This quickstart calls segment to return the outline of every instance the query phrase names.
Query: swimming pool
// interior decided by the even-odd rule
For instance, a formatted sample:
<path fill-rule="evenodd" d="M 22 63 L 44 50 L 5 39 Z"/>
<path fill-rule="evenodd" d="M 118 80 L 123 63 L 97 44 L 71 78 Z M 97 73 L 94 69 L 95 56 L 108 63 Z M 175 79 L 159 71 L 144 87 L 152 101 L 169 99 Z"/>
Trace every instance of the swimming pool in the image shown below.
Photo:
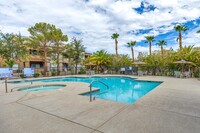
<path fill-rule="evenodd" d="M 161 82 L 157 82 L 141 81 L 136 80 L 132 78 L 124 77 L 65 77 L 63 78 L 58 78 L 46 79 L 26 81 L 24 82 L 35 82 L 39 81 L 44 82 L 83 82 L 90 83 L 95 80 L 98 80 L 103 82 L 109 86 L 109 90 L 105 93 L 103 93 L 101 92 L 105 92 L 107 89 L 105 86 L 100 83 L 96 82 L 93 85 L 93 87 L 96 87 L 100 89 L 99 91 L 95 92 L 93 92 L 93 96 L 99 93 L 101 93 L 103 94 L 97 95 L 97 99 L 98 98 L 109 100 L 126 103 L 133 103 L 152 90 L 156 87 L 161 84 Z M 85 94 L 85 96 L 89 96 L 89 94 Z M 21 83 L 19 82 L 14 82 L 17 83 Z"/>
<path fill-rule="evenodd" d="M 62 88 L 66 86 L 67 85 L 39 85 L 37 86 L 32 86 L 26 87 L 19 89 L 18 90 L 18 91 L 29 92 L 40 91 L 49 90 L 53 90 Z"/>

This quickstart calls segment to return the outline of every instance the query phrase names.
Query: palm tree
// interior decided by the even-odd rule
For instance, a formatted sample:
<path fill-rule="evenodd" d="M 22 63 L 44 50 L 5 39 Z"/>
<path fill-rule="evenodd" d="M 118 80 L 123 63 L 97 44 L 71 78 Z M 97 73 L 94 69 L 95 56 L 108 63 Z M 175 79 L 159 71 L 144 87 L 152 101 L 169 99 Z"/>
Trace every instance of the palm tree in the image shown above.
<path fill-rule="evenodd" d="M 145 39 L 146 37 L 146 42 L 144 43 L 149 43 L 149 52 L 151 56 L 152 49 L 151 51 L 152 47 L 152 42 L 156 40 L 153 39 L 156 37 L 152 36 L 146 36 Z"/>
<path fill-rule="evenodd" d="M 163 46 L 168 44 L 167 43 L 167 42 L 163 40 L 161 40 L 156 44 L 161 47 L 161 48 L 162 58 L 163 56 Z"/>
<path fill-rule="evenodd" d="M 118 40 L 117 40 L 119 36 L 119 34 L 117 33 L 113 33 L 111 37 L 111 38 L 115 40 L 115 47 L 116 53 L 116 57 L 118 57 Z"/>
<path fill-rule="evenodd" d="M 179 39 L 179 47 L 181 51 L 182 48 L 182 30 L 184 32 L 188 30 L 188 27 L 184 25 L 178 25 L 173 28 L 179 33 L 178 41 Z"/>
<path fill-rule="evenodd" d="M 198 30 L 197 33 L 200 33 L 200 30 Z"/>
<path fill-rule="evenodd" d="M 130 41 L 132 42 L 128 42 L 127 45 L 127 46 L 131 48 L 132 54 L 132 60 L 134 64 L 134 51 L 133 47 L 136 45 L 136 41 Z"/>
<path fill-rule="evenodd" d="M 99 71 L 99 68 L 103 69 L 103 68 L 108 66 L 110 62 L 111 61 L 110 56 L 106 51 L 102 50 L 98 51 L 96 51 L 88 60 L 93 63 L 97 65 L 97 71 Z"/>

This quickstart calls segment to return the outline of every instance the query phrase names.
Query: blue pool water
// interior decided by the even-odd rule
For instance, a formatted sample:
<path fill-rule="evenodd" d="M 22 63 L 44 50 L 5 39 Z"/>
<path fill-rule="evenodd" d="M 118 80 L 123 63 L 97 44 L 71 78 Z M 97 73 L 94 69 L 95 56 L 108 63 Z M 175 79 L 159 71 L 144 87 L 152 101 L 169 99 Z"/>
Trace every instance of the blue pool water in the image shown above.
<path fill-rule="evenodd" d="M 65 85 L 54 85 L 50 86 L 40 86 L 32 87 L 24 88 L 17 91 L 29 92 L 38 91 L 50 90 L 59 89 L 65 87 Z"/>
<path fill-rule="evenodd" d="M 48 79 L 36 80 L 32 80 L 32 82 L 40 81 L 43 82 L 83 82 L 90 83 L 95 80 L 99 80 L 103 82 L 109 86 L 109 90 L 105 93 L 103 93 L 99 95 L 97 95 L 97 99 L 98 98 L 109 100 L 126 103 L 133 103 L 149 92 L 160 84 L 162 83 L 160 82 L 156 82 L 142 81 L 138 81 L 134 79 L 130 78 L 122 77 L 92 77 L 88 78 L 76 77 L 66 77 L 64 78 L 58 78 Z M 93 92 L 93 96 L 99 93 L 104 92 L 105 92 L 107 88 L 103 85 L 97 82 L 96 81 L 93 85 L 93 87 L 96 87 L 100 89 L 99 91 L 95 92 Z M 89 96 L 89 94 L 84 94 L 87 96 Z M 29 82 L 31 81 L 27 81 L 25 82 Z M 28 90 L 26 91 L 30 91 L 32 90 Z"/>

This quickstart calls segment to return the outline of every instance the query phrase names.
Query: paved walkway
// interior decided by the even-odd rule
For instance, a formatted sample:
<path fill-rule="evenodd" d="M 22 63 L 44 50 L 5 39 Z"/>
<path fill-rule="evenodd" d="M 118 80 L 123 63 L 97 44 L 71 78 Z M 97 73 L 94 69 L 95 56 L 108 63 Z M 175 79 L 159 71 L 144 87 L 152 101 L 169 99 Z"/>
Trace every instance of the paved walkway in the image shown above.
<path fill-rule="evenodd" d="M 140 80 L 164 81 L 163 83 L 149 93 L 133 104 L 126 104 L 109 101 L 107 100 L 97 99 L 93 102 L 89 102 L 89 98 L 85 96 L 77 95 L 88 91 L 88 84 L 84 83 L 60 83 L 68 85 L 63 89 L 39 92 L 19 92 L 5 93 L 2 84 L 0 88 L 0 133 L 67 133 L 65 132 L 74 133 L 88 133 L 93 132 L 97 133 L 101 132 L 110 133 L 182 133 L 199 133 L 200 129 L 200 82 L 196 79 L 180 79 L 165 77 L 153 77 L 149 76 L 145 77 L 139 77 Z M 45 84 L 37 82 L 33 84 Z M 9 85 L 9 89 L 13 87 L 13 85 Z"/>

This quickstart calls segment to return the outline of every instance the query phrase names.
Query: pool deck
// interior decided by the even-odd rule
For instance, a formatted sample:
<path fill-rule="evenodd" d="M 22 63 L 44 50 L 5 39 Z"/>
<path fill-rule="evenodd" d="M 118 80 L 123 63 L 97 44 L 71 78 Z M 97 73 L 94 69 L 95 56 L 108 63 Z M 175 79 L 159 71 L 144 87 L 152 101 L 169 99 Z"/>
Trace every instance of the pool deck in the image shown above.
<path fill-rule="evenodd" d="M 19 92 L 15 91 L 11 93 L 5 93 L 4 85 L 0 82 L 0 133 L 103 133 L 101 132 L 110 133 L 200 133 L 200 81 L 196 79 L 181 79 L 170 77 L 148 76 L 142 77 L 133 77 L 139 80 L 164 81 L 163 83 L 137 101 L 133 104 L 125 104 L 101 99 L 97 99 L 93 102 L 89 102 L 89 97 L 78 95 L 81 93 L 87 92 L 89 89 L 87 83 L 82 83 L 60 82 L 57 84 L 64 84 L 68 85 L 64 89 L 36 92 Z M 8 84 L 9 90 L 14 87 L 19 86 L 30 85 L 30 83 L 26 83 L 24 84 Z M 54 83 L 50 83 L 34 82 L 33 85 L 50 84 L 56 84 Z"/>

